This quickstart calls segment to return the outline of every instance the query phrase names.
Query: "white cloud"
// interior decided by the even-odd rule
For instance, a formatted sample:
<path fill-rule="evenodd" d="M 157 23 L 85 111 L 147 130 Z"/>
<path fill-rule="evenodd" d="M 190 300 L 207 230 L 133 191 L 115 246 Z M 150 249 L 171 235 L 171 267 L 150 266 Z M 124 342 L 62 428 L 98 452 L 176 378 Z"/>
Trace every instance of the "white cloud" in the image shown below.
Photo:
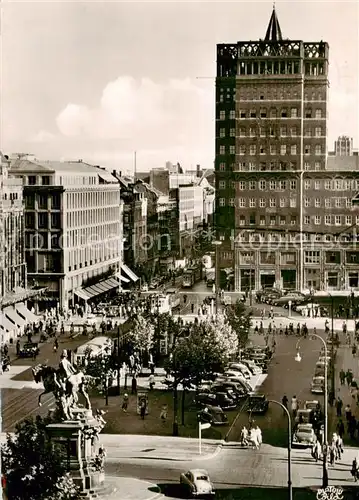
<path fill-rule="evenodd" d="M 94 140 L 102 140 L 125 139 L 136 147 L 148 149 L 166 148 L 178 145 L 198 143 L 206 139 L 207 144 L 211 144 L 213 132 L 214 94 L 214 82 L 209 85 L 201 85 L 194 80 L 188 79 L 171 79 L 164 83 L 159 83 L 147 78 L 136 80 L 129 76 L 122 76 L 108 83 L 103 90 L 98 106 L 94 108 L 73 104 L 69 104 L 61 111 L 56 120 L 58 128 L 62 135 L 69 137 L 88 138 Z"/>

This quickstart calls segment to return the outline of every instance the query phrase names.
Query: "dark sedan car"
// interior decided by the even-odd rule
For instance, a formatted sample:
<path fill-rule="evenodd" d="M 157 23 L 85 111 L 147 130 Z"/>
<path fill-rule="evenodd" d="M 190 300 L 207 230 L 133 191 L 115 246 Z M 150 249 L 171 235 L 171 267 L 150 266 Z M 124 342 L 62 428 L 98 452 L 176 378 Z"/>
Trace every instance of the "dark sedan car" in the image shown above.
<path fill-rule="evenodd" d="M 228 424 L 228 418 L 227 416 L 220 407 L 209 405 L 197 414 L 199 420 L 204 423 L 209 423 L 212 425 L 224 425 Z"/>
<path fill-rule="evenodd" d="M 269 404 L 267 400 L 266 399 L 265 395 L 259 394 L 253 394 L 255 395 L 250 395 L 248 399 L 248 407 L 247 411 L 251 413 L 258 414 L 263 414 L 267 412 Z"/>
<path fill-rule="evenodd" d="M 33 357 L 38 355 L 40 351 L 37 343 L 25 343 L 20 349 L 19 353 L 19 357 L 23 357 L 24 358 L 29 357 Z"/>

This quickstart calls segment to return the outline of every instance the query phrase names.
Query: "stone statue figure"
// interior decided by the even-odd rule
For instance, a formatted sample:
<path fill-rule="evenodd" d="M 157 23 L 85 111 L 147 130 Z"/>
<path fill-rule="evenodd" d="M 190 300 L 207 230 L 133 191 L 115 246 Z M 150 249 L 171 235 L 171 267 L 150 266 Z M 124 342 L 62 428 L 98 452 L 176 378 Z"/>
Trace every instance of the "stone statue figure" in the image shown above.
<path fill-rule="evenodd" d="M 52 392 L 58 406 L 61 410 L 63 419 L 72 419 L 72 409 L 78 408 L 78 394 L 82 394 L 85 399 L 85 405 L 87 409 L 91 409 L 91 404 L 87 391 L 87 387 L 93 377 L 86 375 L 82 372 L 78 372 L 68 358 L 67 352 L 65 349 L 62 354 L 58 369 L 44 364 L 37 365 L 32 369 L 34 380 L 38 383 L 42 380 L 44 387 L 44 392 L 39 397 L 39 406 L 41 406 L 41 399 L 42 395 Z"/>

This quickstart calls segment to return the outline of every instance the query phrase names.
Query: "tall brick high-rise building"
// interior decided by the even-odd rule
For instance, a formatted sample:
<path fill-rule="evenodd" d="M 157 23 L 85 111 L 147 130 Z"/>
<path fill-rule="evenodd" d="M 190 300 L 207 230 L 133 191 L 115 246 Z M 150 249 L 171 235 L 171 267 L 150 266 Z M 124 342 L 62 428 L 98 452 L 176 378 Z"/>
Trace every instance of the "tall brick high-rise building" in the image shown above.
<path fill-rule="evenodd" d="M 217 45 L 216 112 L 216 223 L 218 238 L 223 241 L 220 250 L 220 266 L 235 268 L 235 290 L 258 289 L 278 283 L 285 288 L 300 289 L 310 285 L 320 288 L 321 277 L 315 282 L 305 277 L 305 264 L 311 264 L 308 260 L 308 241 L 304 234 L 304 230 L 321 230 L 319 220 L 312 214 L 304 217 L 305 180 L 313 175 L 324 183 L 323 176 L 326 170 L 327 132 L 328 65 L 329 48 L 327 42 L 308 42 L 284 39 L 274 8 L 264 39 Z"/>

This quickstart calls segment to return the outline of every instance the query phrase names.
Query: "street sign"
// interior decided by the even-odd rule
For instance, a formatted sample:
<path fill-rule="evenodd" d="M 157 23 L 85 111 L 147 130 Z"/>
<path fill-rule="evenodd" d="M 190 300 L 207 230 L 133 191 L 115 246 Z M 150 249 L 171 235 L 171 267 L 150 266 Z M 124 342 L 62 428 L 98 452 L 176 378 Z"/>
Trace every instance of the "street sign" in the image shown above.
<path fill-rule="evenodd" d="M 202 430 L 203 430 L 207 429 L 211 427 L 211 424 L 209 423 L 200 423 L 201 429 Z"/>

